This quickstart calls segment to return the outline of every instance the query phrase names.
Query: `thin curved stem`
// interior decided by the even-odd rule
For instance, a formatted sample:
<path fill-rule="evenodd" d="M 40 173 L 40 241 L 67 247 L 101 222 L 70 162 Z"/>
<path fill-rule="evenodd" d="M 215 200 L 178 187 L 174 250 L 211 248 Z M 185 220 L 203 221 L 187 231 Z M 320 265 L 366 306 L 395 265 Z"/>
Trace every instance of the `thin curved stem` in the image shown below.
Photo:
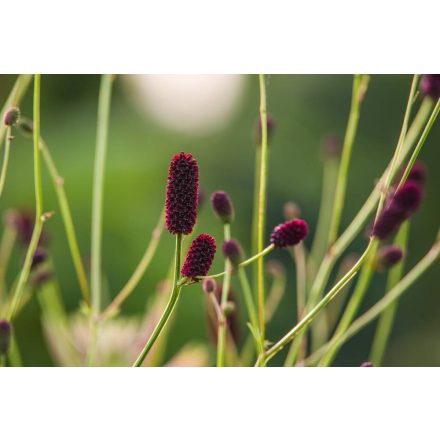
<path fill-rule="evenodd" d="M 110 112 L 113 74 L 102 75 L 99 96 L 96 147 L 93 186 L 92 217 L 91 242 L 91 294 L 92 308 L 96 319 L 101 309 L 102 281 L 102 230 L 103 208 L 104 175 L 107 146 L 108 129 Z"/>
<path fill-rule="evenodd" d="M 181 260 L 182 238 L 182 234 L 178 233 L 176 236 L 175 257 L 173 286 L 170 298 L 168 303 L 159 321 L 145 345 L 142 351 L 133 365 L 133 367 L 140 367 L 165 326 L 175 307 L 179 298 L 181 289 L 185 280 L 183 279 L 179 282 Z"/>
<path fill-rule="evenodd" d="M 44 140 L 40 136 L 40 146 L 44 160 L 49 172 L 57 197 L 63 221 L 67 239 L 72 259 L 83 299 L 86 305 L 90 306 L 90 292 L 86 272 L 83 263 L 71 212 L 64 186 L 64 179 L 59 173 L 51 155 L 48 147 Z"/>
<path fill-rule="evenodd" d="M 259 253 L 263 252 L 264 243 L 266 204 L 267 178 L 268 172 L 268 144 L 267 121 L 267 104 L 265 80 L 265 76 L 262 74 L 259 75 L 260 101 L 261 138 L 261 154 L 260 167 L 259 190 L 258 221 L 258 231 L 257 248 Z M 258 299 L 259 331 L 260 332 L 261 344 L 264 348 L 265 336 L 265 280 L 264 263 L 262 259 L 259 259 L 257 265 L 258 281 L 257 285 Z"/>
<path fill-rule="evenodd" d="M 244 268 L 239 266 L 238 271 L 238 275 L 242 289 L 245 302 L 249 319 L 251 324 L 255 330 L 258 330 L 258 319 L 254 301 L 250 285 Z"/>
<path fill-rule="evenodd" d="M 40 135 L 40 97 L 41 75 L 36 74 L 34 78 L 33 118 L 34 120 L 33 147 L 34 153 L 34 175 L 35 197 L 36 208 L 35 221 L 31 239 L 13 296 L 8 313 L 8 319 L 12 321 L 22 298 L 23 292 L 29 276 L 33 257 L 38 245 L 45 217 L 43 215 L 43 206 L 40 159 L 40 147 L 39 143 Z"/>
<path fill-rule="evenodd" d="M 10 126 L 8 126 L 7 129 L 6 134 L 6 138 L 4 156 L 1 172 L 0 177 L 0 197 L 1 197 L 4 187 L 6 176 L 9 159 L 11 142 L 13 138 L 12 135 L 12 131 Z"/>
<path fill-rule="evenodd" d="M 164 211 L 162 211 L 156 226 L 152 232 L 151 239 L 146 249 L 144 254 L 130 278 L 108 307 L 103 312 L 101 315 L 101 319 L 106 319 L 117 313 L 121 305 L 131 294 L 139 283 L 150 264 L 156 252 L 164 227 Z"/>

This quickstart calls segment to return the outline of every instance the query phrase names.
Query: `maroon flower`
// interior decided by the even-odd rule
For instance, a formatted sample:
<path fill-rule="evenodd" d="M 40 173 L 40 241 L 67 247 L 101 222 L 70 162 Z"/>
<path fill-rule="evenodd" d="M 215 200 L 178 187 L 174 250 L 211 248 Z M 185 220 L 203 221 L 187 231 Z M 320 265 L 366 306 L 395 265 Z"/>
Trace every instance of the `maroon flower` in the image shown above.
<path fill-rule="evenodd" d="M 11 336 L 12 330 L 11 325 L 8 321 L 4 320 L 0 320 L 0 356 L 2 356 L 7 355 L 10 346 Z"/>
<path fill-rule="evenodd" d="M 418 208 L 423 196 L 423 190 L 420 184 L 410 181 L 407 182 L 398 190 L 387 204 L 379 215 L 373 227 L 372 235 L 377 237 L 382 240 L 388 237 L 398 229 L 402 223 L 412 215 Z"/>
<path fill-rule="evenodd" d="M 203 289 L 206 294 L 214 293 L 217 287 L 217 283 L 216 283 L 215 279 L 211 278 L 205 278 L 203 281 Z"/>
<path fill-rule="evenodd" d="M 199 178 L 197 162 L 192 155 L 182 152 L 173 157 L 170 164 L 168 176 L 166 199 L 166 226 L 170 233 L 175 234 L 180 233 L 187 234 L 191 233 L 195 224 L 197 215 L 198 191 L 198 184 Z"/>
<path fill-rule="evenodd" d="M 230 239 L 224 242 L 222 246 L 222 250 L 225 257 L 230 260 L 232 266 L 235 270 L 238 267 L 242 260 L 243 253 L 240 244 L 235 240 Z"/>
<path fill-rule="evenodd" d="M 281 224 L 274 228 L 270 238 L 270 241 L 275 247 L 280 248 L 289 246 L 293 246 L 297 244 L 305 239 L 308 233 L 308 224 L 304 220 L 298 219 L 294 219 Z"/>
<path fill-rule="evenodd" d="M 8 110 L 5 113 L 3 117 L 3 121 L 5 126 L 9 126 L 11 127 L 17 124 L 19 120 L 21 114 L 20 110 L 16 107 L 13 107 Z"/>
<path fill-rule="evenodd" d="M 223 191 L 216 191 L 211 196 L 211 201 L 214 212 L 219 217 L 222 222 L 227 223 L 232 223 L 234 216 L 234 210 L 233 205 L 227 193 Z"/>
<path fill-rule="evenodd" d="M 440 98 L 440 74 L 427 74 L 423 75 L 420 86 L 422 93 L 436 100 Z"/>
<path fill-rule="evenodd" d="M 375 265 L 378 270 L 384 270 L 388 269 L 392 267 L 402 260 L 404 253 L 400 246 L 393 245 L 388 245 L 381 248 L 377 255 L 375 259 Z"/>
<path fill-rule="evenodd" d="M 182 275 L 189 278 L 194 278 L 198 276 L 206 276 L 212 264 L 216 250 L 216 243 L 214 238 L 207 234 L 201 234 L 194 239 L 191 245 L 181 271 Z"/>
<path fill-rule="evenodd" d="M 409 181 L 413 182 L 418 183 L 423 186 L 424 186 L 426 179 L 427 172 L 426 167 L 421 161 L 416 161 L 413 165 L 409 173 L 406 181 L 409 182 Z M 399 174 L 396 182 L 400 182 L 400 181 L 403 176 L 405 169 L 404 167 Z"/>

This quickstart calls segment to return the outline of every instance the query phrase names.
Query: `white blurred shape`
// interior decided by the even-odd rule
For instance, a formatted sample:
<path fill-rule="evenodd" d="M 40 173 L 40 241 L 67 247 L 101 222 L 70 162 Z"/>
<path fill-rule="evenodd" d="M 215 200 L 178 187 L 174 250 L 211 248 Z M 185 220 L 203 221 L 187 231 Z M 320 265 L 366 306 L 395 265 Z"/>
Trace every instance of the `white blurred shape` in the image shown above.
<path fill-rule="evenodd" d="M 135 101 L 142 111 L 146 111 L 155 119 L 166 127 L 179 131 L 188 133 L 207 134 L 218 130 L 225 126 L 232 116 L 239 102 L 244 90 L 245 78 L 241 75 L 133 75 L 128 77 Z"/>

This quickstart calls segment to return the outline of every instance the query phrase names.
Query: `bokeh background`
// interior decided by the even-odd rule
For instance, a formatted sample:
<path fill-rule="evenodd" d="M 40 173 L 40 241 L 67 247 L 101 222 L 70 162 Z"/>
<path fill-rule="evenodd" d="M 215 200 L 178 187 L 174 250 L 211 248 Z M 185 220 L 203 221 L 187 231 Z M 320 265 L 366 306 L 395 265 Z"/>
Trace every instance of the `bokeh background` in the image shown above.
<path fill-rule="evenodd" d="M 103 262 L 107 299 L 115 296 L 131 274 L 143 253 L 163 206 L 168 163 L 173 154 L 182 150 L 193 153 L 199 161 L 201 185 L 208 195 L 215 190 L 226 190 L 232 197 L 237 212 L 232 235 L 239 239 L 249 255 L 255 148 L 253 133 L 259 102 L 258 79 L 255 75 L 209 76 L 119 76 L 115 82 L 111 113 L 105 186 Z M 348 75 L 269 75 L 267 81 L 268 109 L 276 124 L 271 142 L 268 185 L 268 231 L 283 220 L 282 205 L 291 200 L 299 204 L 313 234 L 317 223 L 322 177 L 321 140 L 327 134 L 344 135 L 350 102 L 352 77 Z M 42 79 L 42 133 L 64 178 L 83 257 L 87 261 L 90 250 L 91 202 L 99 75 L 45 75 Z M 350 169 L 342 226 L 346 226 L 367 197 L 391 156 L 398 138 L 411 80 L 409 75 L 373 75 L 364 102 Z M 438 263 L 405 294 L 401 302 L 384 364 L 395 366 L 432 366 L 440 364 L 440 273 Z M 439 194 L 440 126 L 436 123 L 420 156 L 429 169 L 426 197 L 412 223 L 407 267 L 411 267 L 427 250 L 432 243 L 440 222 Z M 44 171 L 44 207 L 57 213 L 46 225 L 50 240 L 49 248 L 66 305 L 71 310 L 77 308 L 80 296 L 55 195 L 48 176 Z M 1 200 L 1 213 L 10 208 L 34 208 L 32 142 L 17 135 L 13 145 L 5 190 Z M 166 359 L 188 340 L 208 342 L 204 297 L 200 287 L 196 285 L 184 290 L 167 348 Z M 16 321 L 17 336 L 25 365 L 35 366 L 53 365 L 41 329 L 38 303 L 33 299 Z M 142 315 L 147 300 L 166 273 L 173 253 L 174 240 L 164 232 L 156 257 L 136 290 L 123 307 L 123 315 Z M 293 325 L 295 318 L 295 281 L 293 265 L 287 251 L 278 251 L 269 257 L 281 261 L 288 271 L 287 293 L 268 331 L 268 337 L 274 341 Z M 366 360 L 375 326 L 370 326 L 343 347 L 334 365 L 357 366 Z M 212 213 L 209 203 L 204 203 L 196 230 L 208 232 L 221 241 L 221 226 Z M 362 308 L 366 308 L 383 294 L 386 275 L 380 273 L 375 278 Z M 14 81 L 14 76 L 0 75 L 0 100 L 4 101 Z M 32 116 L 31 92 L 21 106 L 23 115 Z M 367 241 L 361 235 L 348 251 L 362 251 Z M 12 279 L 18 270 L 21 256 L 16 254 L 8 280 Z M 217 256 L 213 270 L 221 270 L 222 259 Z M 281 355 L 272 365 L 281 364 Z"/>

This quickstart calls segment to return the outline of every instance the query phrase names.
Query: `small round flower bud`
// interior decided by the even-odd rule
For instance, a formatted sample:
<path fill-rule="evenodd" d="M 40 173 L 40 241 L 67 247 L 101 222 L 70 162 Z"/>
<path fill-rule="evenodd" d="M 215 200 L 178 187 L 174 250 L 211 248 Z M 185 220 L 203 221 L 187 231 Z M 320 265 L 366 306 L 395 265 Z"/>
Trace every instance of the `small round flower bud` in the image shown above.
<path fill-rule="evenodd" d="M 365 362 L 361 364 L 360 367 L 374 367 L 374 364 L 370 362 Z"/>
<path fill-rule="evenodd" d="M 227 316 L 235 312 L 236 308 L 235 302 L 229 301 L 223 305 L 222 309 L 225 315 Z"/>
<path fill-rule="evenodd" d="M 207 234 L 201 234 L 194 239 L 191 245 L 181 271 L 182 275 L 186 277 L 195 279 L 198 276 L 206 276 L 212 264 L 216 250 L 216 243 L 214 238 Z"/>
<path fill-rule="evenodd" d="M 404 253 L 402 249 L 398 246 L 394 245 L 388 245 L 381 248 L 376 257 L 375 262 L 375 266 L 377 270 L 385 270 L 389 269 L 401 261 L 404 257 Z"/>
<path fill-rule="evenodd" d="M 217 285 L 216 281 L 212 278 L 205 278 L 203 281 L 203 289 L 205 293 L 210 294 L 215 292 L 217 287 Z"/>
<path fill-rule="evenodd" d="M 183 151 L 172 158 L 169 169 L 166 196 L 166 225 L 169 232 L 173 234 L 181 233 L 190 235 L 196 222 L 197 214 L 198 186 L 199 176 L 197 163 L 191 154 L 186 154 Z"/>
<path fill-rule="evenodd" d="M 298 219 L 294 219 L 281 224 L 274 228 L 270 238 L 270 242 L 277 248 L 281 248 L 289 246 L 293 246 L 299 243 L 305 239 L 308 233 L 308 224 L 304 220 Z"/>
<path fill-rule="evenodd" d="M 3 120 L 5 126 L 9 126 L 11 127 L 17 124 L 19 120 L 21 115 L 20 111 L 17 107 L 13 107 L 6 111 L 4 115 Z"/>
<path fill-rule="evenodd" d="M 440 99 L 440 74 L 425 74 L 422 78 L 420 86 L 421 92 L 425 95 L 429 96 L 435 100 Z"/>
<path fill-rule="evenodd" d="M 11 337 L 12 330 L 11 325 L 8 321 L 4 320 L 0 320 L 0 356 L 4 356 L 7 355 L 10 347 Z"/>
<path fill-rule="evenodd" d="M 243 258 L 243 253 L 240 244 L 236 240 L 230 239 L 232 240 L 225 241 L 222 246 L 222 250 L 225 257 L 230 261 L 233 268 L 237 269 Z"/>
<path fill-rule="evenodd" d="M 335 135 L 329 135 L 325 137 L 324 137 L 322 141 L 322 150 L 325 158 L 332 159 L 330 158 L 335 158 L 339 157 L 341 153 L 342 145 L 341 139 L 339 136 Z"/>
<path fill-rule="evenodd" d="M 301 213 L 301 211 L 299 207 L 295 202 L 289 201 L 284 204 L 283 209 L 284 216 L 286 220 L 292 220 L 299 217 Z"/>
<path fill-rule="evenodd" d="M 224 223 L 231 223 L 234 218 L 234 209 L 231 200 L 226 192 L 222 191 L 216 191 L 211 196 L 211 202 L 214 212 L 220 219 Z"/>
<path fill-rule="evenodd" d="M 256 145 L 260 146 L 261 144 L 262 127 L 261 120 L 261 116 L 258 116 L 258 117 L 255 124 L 254 133 L 254 138 Z M 269 142 L 274 132 L 274 121 L 271 115 L 267 113 L 266 119 L 267 117 L 267 136 Z"/>

